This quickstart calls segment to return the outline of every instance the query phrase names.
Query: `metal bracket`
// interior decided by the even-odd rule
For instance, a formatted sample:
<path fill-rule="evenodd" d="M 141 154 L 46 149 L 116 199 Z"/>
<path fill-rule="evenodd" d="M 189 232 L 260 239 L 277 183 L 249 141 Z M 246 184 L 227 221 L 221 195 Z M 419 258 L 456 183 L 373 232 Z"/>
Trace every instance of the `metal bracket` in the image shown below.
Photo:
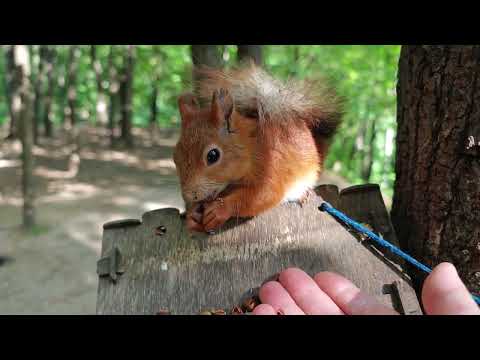
<path fill-rule="evenodd" d="M 118 276 L 124 273 L 125 271 L 123 262 L 123 258 L 119 249 L 116 245 L 115 247 L 106 253 L 106 255 L 97 262 L 97 273 L 100 277 L 109 276 L 112 282 L 116 283 Z"/>
<path fill-rule="evenodd" d="M 402 314 L 407 315 L 422 315 L 417 309 L 413 309 L 409 307 L 409 303 L 405 297 L 405 294 L 402 288 L 402 284 L 398 281 L 394 281 L 390 284 L 385 284 L 383 290 L 383 294 L 390 294 L 392 297 L 392 301 L 394 306 L 396 310 Z"/>

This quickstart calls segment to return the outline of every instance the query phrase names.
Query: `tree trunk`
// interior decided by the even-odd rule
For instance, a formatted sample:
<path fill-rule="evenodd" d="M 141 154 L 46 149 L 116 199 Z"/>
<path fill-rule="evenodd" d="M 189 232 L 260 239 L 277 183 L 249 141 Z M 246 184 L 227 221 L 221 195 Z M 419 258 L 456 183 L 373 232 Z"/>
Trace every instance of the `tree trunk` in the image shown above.
<path fill-rule="evenodd" d="M 131 131 L 132 127 L 132 102 L 134 57 L 134 45 L 129 45 L 126 50 L 124 57 L 124 63 L 120 87 L 121 109 L 122 114 L 121 125 L 121 136 L 128 148 L 133 148 L 133 139 Z"/>
<path fill-rule="evenodd" d="M 81 54 L 77 45 L 70 46 L 67 69 L 66 90 L 67 88 L 67 105 L 64 109 L 64 123 L 74 127 L 76 123 L 76 74 L 78 63 L 78 59 Z"/>
<path fill-rule="evenodd" d="M 392 211 L 392 219 L 403 248 L 413 256 L 432 267 L 442 261 L 449 261 L 456 265 L 460 275 L 472 292 L 480 292 L 480 120 L 480 84 L 478 80 L 480 73 L 480 46 L 404 46 L 401 51 L 398 80 L 398 127 L 396 155 L 396 178 Z"/>
<path fill-rule="evenodd" d="M 5 58 L 6 62 L 5 69 L 5 94 L 10 120 L 9 135 L 8 133 L 7 139 L 13 139 L 17 137 L 18 127 L 18 122 L 15 116 L 15 112 L 13 102 L 13 98 L 12 94 L 15 92 L 14 85 L 13 77 L 14 71 L 14 59 L 13 46 L 5 46 Z"/>
<path fill-rule="evenodd" d="M 155 81 L 152 87 L 151 104 L 151 108 L 150 125 L 155 125 L 157 120 L 157 107 L 158 89 Z"/>
<path fill-rule="evenodd" d="M 263 61 L 262 53 L 262 49 L 261 45 L 237 45 L 237 51 L 238 59 L 241 63 L 242 62 L 253 60 L 254 63 L 260 66 L 262 65 Z"/>
<path fill-rule="evenodd" d="M 29 80 L 30 70 L 30 64 L 28 48 L 24 45 L 13 45 L 14 59 L 14 81 L 16 84 L 13 95 L 15 107 L 18 105 L 18 117 L 21 131 L 22 153 L 22 181 L 23 203 L 23 226 L 28 229 L 34 226 L 35 222 L 34 207 L 33 154 L 32 156 L 33 136 L 33 120 L 32 107 L 33 97 Z"/>
<path fill-rule="evenodd" d="M 97 88 L 97 95 L 96 108 L 96 121 L 102 124 L 106 124 L 108 121 L 107 103 L 107 99 L 105 95 L 105 91 L 103 85 L 103 76 L 104 71 L 101 63 L 97 56 L 96 45 L 91 45 L 90 50 L 92 66 L 94 70 L 96 78 Z"/>
<path fill-rule="evenodd" d="M 33 110 L 34 118 L 33 131 L 34 143 L 37 144 L 38 142 L 39 127 L 41 115 L 41 104 L 45 79 L 45 75 L 46 69 L 45 63 L 46 51 L 47 51 L 46 46 L 40 44 L 39 51 L 39 60 L 36 79 L 35 78 L 34 91 L 34 99 Z"/>
<path fill-rule="evenodd" d="M 221 68 L 223 65 L 222 54 L 221 50 L 218 45 L 191 45 L 191 52 L 192 62 L 194 67 L 203 66 L 203 65 L 214 68 Z M 192 77 L 195 85 L 200 79 L 199 75 L 194 71 Z"/>
<path fill-rule="evenodd" d="M 52 104 L 54 92 L 55 79 L 54 75 L 55 57 L 55 52 L 54 48 L 50 46 L 51 47 L 47 47 L 45 57 L 45 71 L 47 83 L 47 90 L 44 99 L 44 103 L 43 122 L 44 126 L 45 136 L 49 138 L 52 137 Z"/>
<path fill-rule="evenodd" d="M 365 128 L 364 145 L 362 163 L 362 178 L 367 184 L 370 180 L 373 164 L 375 150 L 376 126 L 376 119 L 371 119 L 368 123 L 367 127 Z"/>
<path fill-rule="evenodd" d="M 156 132 L 158 128 L 157 123 L 158 111 L 157 107 L 158 97 L 158 86 L 162 73 L 162 69 L 164 62 L 164 55 L 161 50 L 160 46 L 156 45 L 157 46 L 153 46 L 153 54 L 154 58 L 153 65 L 153 74 L 151 86 L 152 90 L 150 101 L 150 134 L 153 141 L 155 138 Z"/>
<path fill-rule="evenodd" d="M 108 122 L 110 141 L 110 147 L 113 147 L 115 139 L 115 133 L 114 133 L 116 121 L 117 108 L 118 108 L 117 104 L 119 99 L 119 88 L 120 86 L 118 73 L 117 68 L 115 62 L 115 46 L 111 44 L 108 60 L 109 82 L 109 107 Z"/>

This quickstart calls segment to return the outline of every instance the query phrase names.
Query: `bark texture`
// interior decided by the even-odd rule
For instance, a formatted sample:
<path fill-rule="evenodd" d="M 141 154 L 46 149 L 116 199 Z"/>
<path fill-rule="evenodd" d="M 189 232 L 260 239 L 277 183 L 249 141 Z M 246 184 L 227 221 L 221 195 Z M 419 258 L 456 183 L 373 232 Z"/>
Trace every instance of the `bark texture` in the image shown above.
<path fill-rule="evenodd" d="M 399 63 L 398 102 L 398 125 L 396 163 L 396 179 L 392 211 L 392 220 L 403 248 L 416 258 L 433 267 L 444 260 L 456 265 L 460 275 L 471 291 L 480 292 L 480 84 L 478 80 L 480 71 L 480 46 L 403 46 Z"/>
<path fill-rule="evenodd" d="M 240 61 L 244 61 L 253 60 L 255 64 L 261 66 L 263 62 L 262 49 L 261 45 L 237 45 L 237 49 L 238 59 Z"/>

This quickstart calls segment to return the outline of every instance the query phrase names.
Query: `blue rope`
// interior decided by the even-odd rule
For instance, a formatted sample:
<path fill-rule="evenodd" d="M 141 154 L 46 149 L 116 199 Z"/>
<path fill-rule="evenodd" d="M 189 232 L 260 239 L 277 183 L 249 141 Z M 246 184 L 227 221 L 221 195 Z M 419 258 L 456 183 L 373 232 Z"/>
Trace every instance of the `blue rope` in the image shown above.
<path fill-rule="evenodd" d="M 338 210 L 334 208 L 327 202 L 323 202 L 319 208 L 320 210 L 325 211 L 335 217 L 339 219 L 357 231 L 366 235 L 371 239 L 377 242 L 382 246 L 387 248 L 393 253 L 399 256 L 418 268 L 428 273 L 432 273 L 432 270 L 409 255 L 405 253 L 390 243 L 363 226 L 348 217 L 344 214 Z M 480 296 L 472 294 L 472 296 L 476 303 L 480 305 Z"/>

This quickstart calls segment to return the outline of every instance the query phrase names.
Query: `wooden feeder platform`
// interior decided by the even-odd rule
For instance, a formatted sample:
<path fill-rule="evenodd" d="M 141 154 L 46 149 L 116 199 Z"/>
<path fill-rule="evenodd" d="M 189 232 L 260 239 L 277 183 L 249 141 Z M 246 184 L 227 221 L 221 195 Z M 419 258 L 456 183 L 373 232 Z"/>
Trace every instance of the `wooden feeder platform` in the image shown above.
<path fill-rule="evenodd" d="M 394 308 L 402 314 L 423 314 L 409 277 L 403 269 L 403 260 L 367 239 L 348 229 L 329 214 L 318 209 L 323 199 L 358 222 L 366 224 L 386 240 L 397 246 L 398 242 L 378 185 L 367 184 L 346 188 L 340 192 L 335 185 L 321 185 L 315 189 L 317 196 L 313 196 L 303 205 L 291 203 L 281 205 L 252 219 L 231 219 L 217 234 L 188 234 L 179 209 L 167 208 L 146 212 L 141 219 L 129 219 L 111 222 L 104 225 L 101 258 L 96 266 L 99 279 L 97 302 L 97 314 L 196 314 L 214 310 L 218 313 L 228 313 L 245 305 L 245 299 L 252 297 L 264 281 L 288 267 L 298 267 L 312 275 L 324 270 L 342 274 L 380 302 Z"/>

